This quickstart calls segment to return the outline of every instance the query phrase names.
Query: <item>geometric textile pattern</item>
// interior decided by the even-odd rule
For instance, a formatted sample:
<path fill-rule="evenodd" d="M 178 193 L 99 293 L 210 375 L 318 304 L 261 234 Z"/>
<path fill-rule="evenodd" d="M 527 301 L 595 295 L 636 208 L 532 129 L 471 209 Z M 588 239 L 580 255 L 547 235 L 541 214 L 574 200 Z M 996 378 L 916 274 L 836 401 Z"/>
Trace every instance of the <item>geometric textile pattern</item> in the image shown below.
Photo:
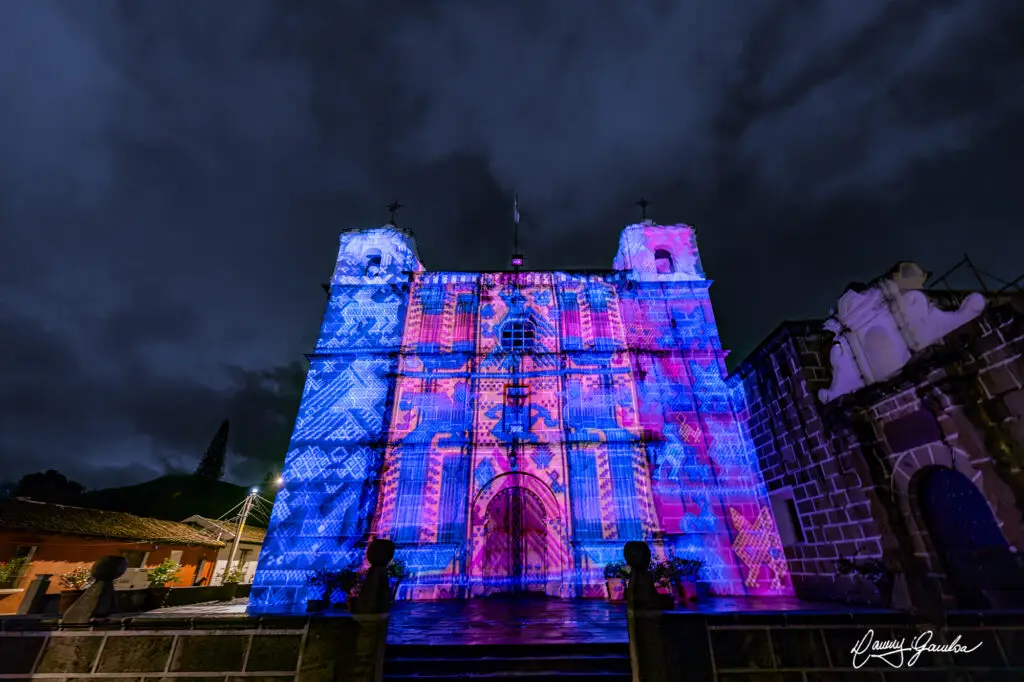
<path fill-rule="evenodd" d="M 343 235 L 327 308 L 283 472 L 285 484 L 276 501 L 252 593 L 252 604 L 267 611 L 303 607 L 306 575 L 314 569 L 336 570 L 362 562 L 367 543 L 378 537 L 391 539 L 411 572 L 397 597 L 407 599 L 442 599 L 510 592 L 540 592 L 559 597 L 603 597 L 605 563 L 619 560 L 626 540 L 647 540 L 656 555 L 702 560 L 702 577 L 717 594 L 792 594 L 785 560 L 745 422 L 746 408 L 742 386 L 724 380 L 724 358 L 692 227 L 640 224 L 625 228 L 613 271 L 582 273 L 553 272 L 431 273 L 420 266 L 412 236 L 392 226 Z"/>

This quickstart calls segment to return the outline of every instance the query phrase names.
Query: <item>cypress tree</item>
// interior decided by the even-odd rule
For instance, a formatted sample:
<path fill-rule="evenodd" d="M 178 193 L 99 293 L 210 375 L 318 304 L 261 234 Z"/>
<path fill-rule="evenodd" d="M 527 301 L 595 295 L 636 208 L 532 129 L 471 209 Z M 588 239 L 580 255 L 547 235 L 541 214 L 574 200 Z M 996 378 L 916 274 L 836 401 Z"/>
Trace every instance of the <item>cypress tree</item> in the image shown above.
<path fill-rule="evenodd" d="M 225 419 L 214 436 L 195 472 L 196 476 L 217 480 L 221 479 L 225 472 L 226 451 L 229 429 L 229 420 Z"/>

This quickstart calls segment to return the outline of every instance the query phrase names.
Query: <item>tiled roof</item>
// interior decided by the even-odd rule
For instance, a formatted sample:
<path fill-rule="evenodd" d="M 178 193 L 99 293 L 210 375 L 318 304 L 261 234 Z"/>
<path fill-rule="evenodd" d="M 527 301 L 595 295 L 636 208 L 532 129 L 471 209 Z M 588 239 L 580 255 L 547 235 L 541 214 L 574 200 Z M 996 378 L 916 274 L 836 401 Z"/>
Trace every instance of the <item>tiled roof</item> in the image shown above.
<path fill-rule="evenodd" d="M 214 547 L 221 547 L 225 544 L 184 523 L 146 518 L 120 512 L 105 511 L 45 503 L 22 499 L 0 500 L 0 530 L 16 530 L 41 533 L 106 538 L 112 539 L 182 545 L 196 545 Z"/>
<path fill-rule="evenodd" d="M 233 540 L 237 531 L 237 524 L 229 521 L 211 519 L 197 515 L 188 518 L 185 522 L 193 522 L 205 532 L 216 538 L 229 542 Z M 246 524 L 242 531 L 241 541 L 254 544 L 261 544 L 265 541 L 266 529 L 253 526 Z"/>

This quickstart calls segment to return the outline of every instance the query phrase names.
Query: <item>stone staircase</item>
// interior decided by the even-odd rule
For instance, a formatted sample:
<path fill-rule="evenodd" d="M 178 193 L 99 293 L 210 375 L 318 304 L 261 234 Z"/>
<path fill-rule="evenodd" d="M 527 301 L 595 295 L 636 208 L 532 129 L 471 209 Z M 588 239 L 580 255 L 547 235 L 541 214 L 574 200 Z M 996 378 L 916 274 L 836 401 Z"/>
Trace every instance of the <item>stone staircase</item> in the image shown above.
<path fill-rule="evenodd" d="M 557 643 L 545 644 L 426 645 L 387 645 L 383 680 L 397 682 L 401 681 L 442 682 L 461 680 L 520 680 L 531 682 L 570 682 L 574 680 L 593 680 L 599 682 L 628 682 L 632 679 L 628 643 Z"/>

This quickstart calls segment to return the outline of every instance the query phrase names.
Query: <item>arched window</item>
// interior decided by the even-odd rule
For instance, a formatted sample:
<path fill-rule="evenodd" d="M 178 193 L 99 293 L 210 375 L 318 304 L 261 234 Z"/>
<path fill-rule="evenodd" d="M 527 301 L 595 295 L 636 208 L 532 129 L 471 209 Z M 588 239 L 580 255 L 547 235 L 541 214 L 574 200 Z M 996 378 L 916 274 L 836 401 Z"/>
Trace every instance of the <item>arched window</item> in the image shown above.
<path fill-rule="evenodd" d="M 535 336 L 533 325 L 526 321 L 522 320 L 514 320 L 508 322 L 502 326 L 500 334 L 500 341 L 502 346 L 507 352 L 520 353 L 533 351 Z"/>
<path fill-rule="evenodd" d="M 371 277 L 379 275 L 380 273 L 382 262 L 382 255 L 380 251 L 376 249 L 369 249 L 364 255 L 363 259 L 364 275 Z"/>
<path fill-rule="evenodd" d="M 674 271 L 674 264 L 670 251 L 663 249 L 657 249 L 654 253 L 656 272 L 659 274 L 672 274 Z"/>

